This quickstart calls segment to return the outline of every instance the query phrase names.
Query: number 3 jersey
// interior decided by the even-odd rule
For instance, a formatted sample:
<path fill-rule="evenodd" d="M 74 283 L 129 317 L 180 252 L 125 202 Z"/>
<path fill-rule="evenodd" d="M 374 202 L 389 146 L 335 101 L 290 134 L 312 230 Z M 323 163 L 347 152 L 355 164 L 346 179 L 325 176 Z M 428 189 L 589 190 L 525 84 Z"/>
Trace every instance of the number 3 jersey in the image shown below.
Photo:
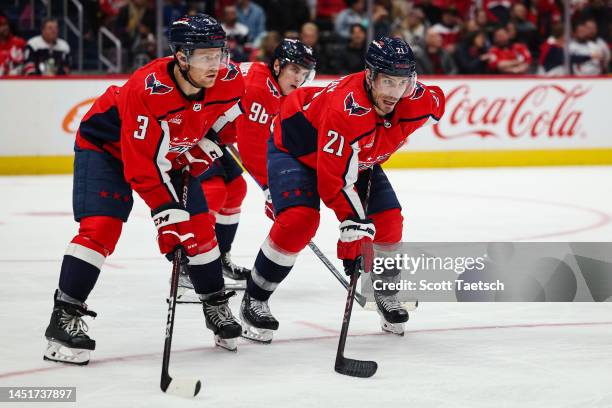
<path fill-rule="evenodd" d="M 274 145 L 281 150 L 289 153 L 305 165 L 316 170 L 319 195 L 325 204 L 333 210 L 340 221 L 352 216 L 364 218 L 364 211 L 354 185 L 357 180 L 358 172 L 384 162 L 407 141 L 408 137 L 421 126 L 439 121 L 444 112 L 445 96 L 438 86 L 426 86 L 419 82 L 410 96 L 400 99 L 393 112 L 383 117 L 377 114 L 365 88 L 365 71 L 349 75 L 331 83 L 325 88 L 300 88 L 287 97 L 280 108 L 280 112 L 273 122 Z"/>
<path fill-rule="evenodd" d="M 274 116 L 278 114 L 283 97 L 278 84 L 267 65 L 261 62 L 254 63 L 243 63 L 239 65 L 246 85 L 246 92 L 241 102 L 245 113 L 237 119 L 236 124 L 238 146 L 243 164 L 261 185 L 267 185 L 267 172 L 266 161 L 267 143 L 270 137 L 270 125 Z"/>
<path fill-rule="evenodd" d="M 187 97 L 177 85 L 173 71 L 175 63 L 171 56 L 155 60 L 135 72 L 122 87 L 111 86 L 98 98 L 82 120 L 77 133 L 75 149 L 87 149 L 107 152 L 123 163 L 124 176 L 131 186 L 144 200 L 151 209 L 179 199 L 168 174 L 171 168 L 171 160 L 193 146 L 211 129 L 217 132 L 233 132 L 231 123 L 242 113 L 239 101 L 244 92 L 244 81 L 238 68 L 232 64 L 220 70 L 213 87 L 205 89 L 194 97 Z"/>

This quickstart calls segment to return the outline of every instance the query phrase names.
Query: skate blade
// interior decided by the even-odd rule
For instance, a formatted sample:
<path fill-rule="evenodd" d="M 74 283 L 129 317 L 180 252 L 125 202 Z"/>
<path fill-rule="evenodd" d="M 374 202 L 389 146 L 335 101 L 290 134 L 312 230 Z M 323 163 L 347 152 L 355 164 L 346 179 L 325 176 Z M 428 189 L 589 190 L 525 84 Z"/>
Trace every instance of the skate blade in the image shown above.
<path fill-rule="evenodd" d="M 49 361 L 78 365 L 88 365 L 90 358 L 90 350 L 70 348 L 51 340 L 49 340 L 43 359 Z"/>
<path fill-rule="evenodd" d="M 385 319 L 381 317 L 381 327 L 383 331 L 391 333 L 396 335 L 403 336 L 404 336 L 405 327 L 404 323 L 391 323 L 386 321 Z"/>
<path fill-rule="evenodd" d="M 237 339 L 235 338 L 228 339 L 224 339 L 220 337 L 216 334 L 214 337 L 215 343 L 215 345 L 229 351 L 233 352 L 237 352 Z"/>

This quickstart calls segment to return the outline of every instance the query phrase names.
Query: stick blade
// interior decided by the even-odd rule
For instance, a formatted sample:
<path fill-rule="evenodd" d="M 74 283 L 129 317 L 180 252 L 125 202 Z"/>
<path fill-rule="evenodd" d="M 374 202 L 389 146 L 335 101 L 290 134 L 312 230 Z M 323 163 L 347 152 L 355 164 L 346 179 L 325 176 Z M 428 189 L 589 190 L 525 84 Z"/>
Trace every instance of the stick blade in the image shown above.
<path fill-rule="evenodd" d="M 373 361 L 369 361 L 357 360 L 344 357 L 335 363 L 335 371 L 341 374 L 353 377 L 366 378 L 372 377 L 376 372 L 378 367 L 377 363 Z"/>
<path fill-rule="evenodd" d="M 170 379 L 169 383 L 165 387 L 162 385 L 161 389 L 166 393 L 181 397 L 188 398 L 195 397 L 199 392 L 201 388 L 201 381 L 196 379 L 190 378 L 177 378 L 175 379 Z"/>

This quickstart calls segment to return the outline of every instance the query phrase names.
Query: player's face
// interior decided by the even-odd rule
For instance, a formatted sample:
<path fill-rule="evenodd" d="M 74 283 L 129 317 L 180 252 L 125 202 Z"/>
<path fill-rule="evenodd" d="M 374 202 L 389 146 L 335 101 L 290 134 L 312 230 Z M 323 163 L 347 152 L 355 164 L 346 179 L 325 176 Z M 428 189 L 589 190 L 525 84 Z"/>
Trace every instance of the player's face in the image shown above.
<path fill-rule="evenodd" d="M 416 82 L 416 76 L 408 77 L 403 77 L 391 76 L 384 74 L 379 74 L 372 83 L 371 86 L 374 103 L 378 111 L 384 115 L 392 112 L 400 98 L 404 97 L 410 94 L 412 91 Z"/>
<path fill-rule="evenodd" d="M 288 95 L 304 83 L 308 78 L 311 72 L 311 71 L 294 63 L 290 63 L 282 68 L 278 77 L 278 81 L 281 91 L 284 95 Z"/>
<path fill-rule="evenodd" d="M 209 49 L 198 49 L 194 50 L 188 60 L 189 66 L 189 74 L 192 80 L 199 85 L 205 88 L 209 88 L 213 86 L 223 62 L 224 53 L 221 48 L 213 48 Z"/>

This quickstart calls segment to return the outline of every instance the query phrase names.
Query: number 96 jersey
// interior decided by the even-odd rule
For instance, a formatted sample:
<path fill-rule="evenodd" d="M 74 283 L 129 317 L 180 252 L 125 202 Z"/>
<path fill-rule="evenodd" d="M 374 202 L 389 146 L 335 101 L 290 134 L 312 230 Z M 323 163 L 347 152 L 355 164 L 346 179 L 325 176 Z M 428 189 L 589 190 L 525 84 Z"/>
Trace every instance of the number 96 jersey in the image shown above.
<path fill-rule="evenodd" d="M 171 160 L 193 146 L 211 130 L 220 133 L 243 112 L 239 101 L 244 92 L 244 81 L 238 68 L 232 64 L 220 70 L 213 86 L 192 97 L 185 95 L 178 86 L 173 72 L 175 63 L 172 57 L 158 59 L 139 69 L 120 87 L 112 86 L 98 98 L 82 120 L 77 133 L 75 148 L 106 152 L 122 163 L 125 180 L 144 200 L 150 208 L 156 208 L 164 204 L 178 200 L 168 174 L 171 168 Z"/>
<path fill-rule="evenodd" d="M 243 63 L 239 65 L 246 85 L 246 92 L 241 102 L 245 113 L 237 119 L 236 124 L 238 148 L 244 165 L 261 185 L 267 185 L 266 154 L 268 138 L 270 138 L 270 127 L 273 117 L 278 114 L 282 102 L 284 98 L 281 93 L 279 85 L 266 64 L 261 62 Z"/>

